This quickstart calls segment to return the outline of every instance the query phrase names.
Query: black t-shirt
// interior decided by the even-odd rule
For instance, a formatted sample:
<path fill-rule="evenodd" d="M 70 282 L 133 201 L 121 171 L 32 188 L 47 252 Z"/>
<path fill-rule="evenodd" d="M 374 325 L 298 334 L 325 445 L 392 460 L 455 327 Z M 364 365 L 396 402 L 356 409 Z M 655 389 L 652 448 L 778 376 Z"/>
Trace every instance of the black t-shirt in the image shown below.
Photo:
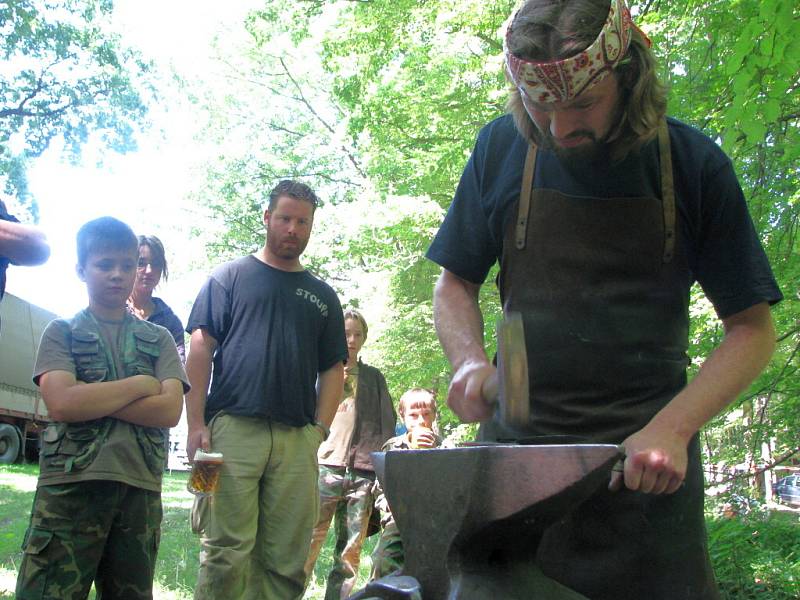
<path fill-rule="evenodd" d="M 6 284 L 6 271 L 10 261 L 5 256 L 0 256 L 0 300 L 3 297 Z M 18 219 L 8 213 L 4 202 L 0 200 L 0 220 L 18 223 Z"/>
<path fill-rule="evenodd" d="M 678 244 L 685 244 L 688 268 L 685 277 L 686 288 L 698 280 L 722 319 L 763 301 L 774 303 L 782 298 L 755 230 L 730 160 L 712 140 L 689 126 L 673 119 L 668 119 L 678 220 Z M 464 170 L 453 202 L 441 227 L 427 253 L 427 257 L 458 276 L 481 285 L 494 262 L 501 259 L 506 219 L 519 197 L 527 143 L 518 133 L 509 114 L 495 120 L 482 129 L 473 152 Z M 578 169 L 566 167 L 551 151 L 539 149 L 533 188 L 555 189 L 569 196 L 599 198 L 661 196 L 658 144 L 655 140 L 616 165 L 604 160 L 582 163 Z"/>
<path fill-rule="evenodd" d="M 306 271 L 288 272 L 273 268 L 250 255 L 217 267 L 199 292 L 188 321 L 187 332 L 202 328 L 217 340 L 218 346 L 213 359 L 212 382 L 206 406 L 206 420 L 221 410 L 233 414 L 268 418 L 292 426 L 303 426 L 315 420 L 317 374 L 348 358 L 342 310 L 338 297 L 332 288 Z"/>

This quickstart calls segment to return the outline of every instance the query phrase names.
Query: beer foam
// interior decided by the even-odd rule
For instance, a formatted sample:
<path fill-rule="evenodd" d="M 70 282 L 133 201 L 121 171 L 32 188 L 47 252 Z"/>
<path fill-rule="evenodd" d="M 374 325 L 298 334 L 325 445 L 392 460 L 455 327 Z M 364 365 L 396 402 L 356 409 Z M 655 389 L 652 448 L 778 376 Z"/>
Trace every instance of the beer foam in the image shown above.
<path fill-rule="evenodd" d="M 194 460 L 197 461 L 221 461 L 223 458 L 223 454 L 218 452 L 206 452 L 199 448 L 195 451 Z"/>

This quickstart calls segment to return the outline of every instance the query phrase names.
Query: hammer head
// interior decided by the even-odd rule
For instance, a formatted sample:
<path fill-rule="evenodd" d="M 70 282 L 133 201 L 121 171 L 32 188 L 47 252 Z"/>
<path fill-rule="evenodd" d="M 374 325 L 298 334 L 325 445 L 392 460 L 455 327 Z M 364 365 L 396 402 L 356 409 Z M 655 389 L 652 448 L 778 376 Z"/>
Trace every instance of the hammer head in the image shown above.
<path fill-rule="evenodd" d="M 504 319 L 500 317 L 497 322 L 497 370 L 498 374 L 497 387 L 497 397 L 499 417 L 502 423 L 514 429 L 523 429 L 529 425 L 530 409 L 528 367 L 522 315 L 518 312 L 509 312 Z"/>

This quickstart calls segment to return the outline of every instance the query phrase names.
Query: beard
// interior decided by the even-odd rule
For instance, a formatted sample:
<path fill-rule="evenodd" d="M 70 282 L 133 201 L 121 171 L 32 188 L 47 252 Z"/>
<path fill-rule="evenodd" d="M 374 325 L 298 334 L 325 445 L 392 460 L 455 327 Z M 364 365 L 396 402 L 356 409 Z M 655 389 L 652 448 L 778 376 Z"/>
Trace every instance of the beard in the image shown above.
<path fill-rule="evenodd" d="M 613 125 L 619 123 L 623 116 L 622 103 L 618 101 L 609 122 L 610 126 L 606 132 L 600 137 L 592 130 L 577 130 L 571 133 L 567 138 L 585 138 L 585 142 L 577 146 L 566 148 L 558 145 L 549 130 L 540 129 L 531 115 L 532 108 L 527 106 L 522 94 L 517 91 L 509 99 L 508 108 L 513 117 L 518 132 L 526 139 L 545 149 L 552 151 L 565 166 L 572 169 L 579 168 L 589 162 L 598 162 L 602 160 L 609 160 L 613 155 L 613 142 L 611 138 L 617 137 L 615 131 L 618 127 Z"/>
<path fill-rule="evenodd" d="M 572 133 L 567 139 L 574 138 L 586 138 L 586 142 L 574 147 L 567 148 L 558 145 L 549 131 L 542 131 L 537 129 L 539 145 L 551 151 L 568 167 L 575 167 L 588 162 L 595 162 L 604 157 L 608 157 L 610 152 L 608 146 L 607 135 L 599 139 L 591 130 L 579 130 Z"/>
<path fill-rule="evenodd" d="M 308 243 L 308 239 L 304 240 L 298 237 L 282 236 L 268 229 L 267 240 L 267 246 L 272 254 L 284 260 L 293 260 L 298 258 L 304 251 Z M 287 243 L 290 239 L 295 244 Z"/>

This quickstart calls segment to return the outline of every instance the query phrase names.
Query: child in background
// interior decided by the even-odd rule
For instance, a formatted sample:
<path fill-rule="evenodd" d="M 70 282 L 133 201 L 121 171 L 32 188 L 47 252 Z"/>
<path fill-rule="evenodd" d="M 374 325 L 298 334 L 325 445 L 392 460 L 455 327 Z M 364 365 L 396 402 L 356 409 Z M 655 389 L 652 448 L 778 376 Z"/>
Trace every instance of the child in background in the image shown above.
<path fill-rule="evenodd" d="M 441 438 L 432 429 L 436 416 L 435 394 L 430 390 L 419 388 L 413 388 L 402 395 L 399 401 L 399 412 L 408 432 L 389 439 L 383 446 L 381 451 L 436 448 L 442 444 Z M 384 493 L 377 479 L 375 489 L 375 507 L 380 509 L 382 529 L 379 540 L 372 555 L 372 569 L 370 579 L 374 580 L 388 575 L 403 567 L 404 555 L 401 537 Z"/>
<path fill-rule="evenodd" d="M 39 477 L 29 526 L 23 544 L 24 554 L 17 582 L 16 598 L 22 600 L 37 598 L 86 599 L 94 580 L 98 597 L 152 600 L 152 586 L 162 518 L 161 483 L 166 458 L 163 429 L 177 424 L 181 413 L 183 396 L 189 385 L 173 339 L 168 330 L 130 315 L 125 306 L 134 284 L 138 254 L 138 240 L 128 225 L 108 216 L 86 223 L 77 234 L 78 276 L 88 286 L 89 306 L 70 319 L 58 319 L 50 323 L 42 335 L 32 379 L 38 385 L 52 421 L 43 432 Z"/>

